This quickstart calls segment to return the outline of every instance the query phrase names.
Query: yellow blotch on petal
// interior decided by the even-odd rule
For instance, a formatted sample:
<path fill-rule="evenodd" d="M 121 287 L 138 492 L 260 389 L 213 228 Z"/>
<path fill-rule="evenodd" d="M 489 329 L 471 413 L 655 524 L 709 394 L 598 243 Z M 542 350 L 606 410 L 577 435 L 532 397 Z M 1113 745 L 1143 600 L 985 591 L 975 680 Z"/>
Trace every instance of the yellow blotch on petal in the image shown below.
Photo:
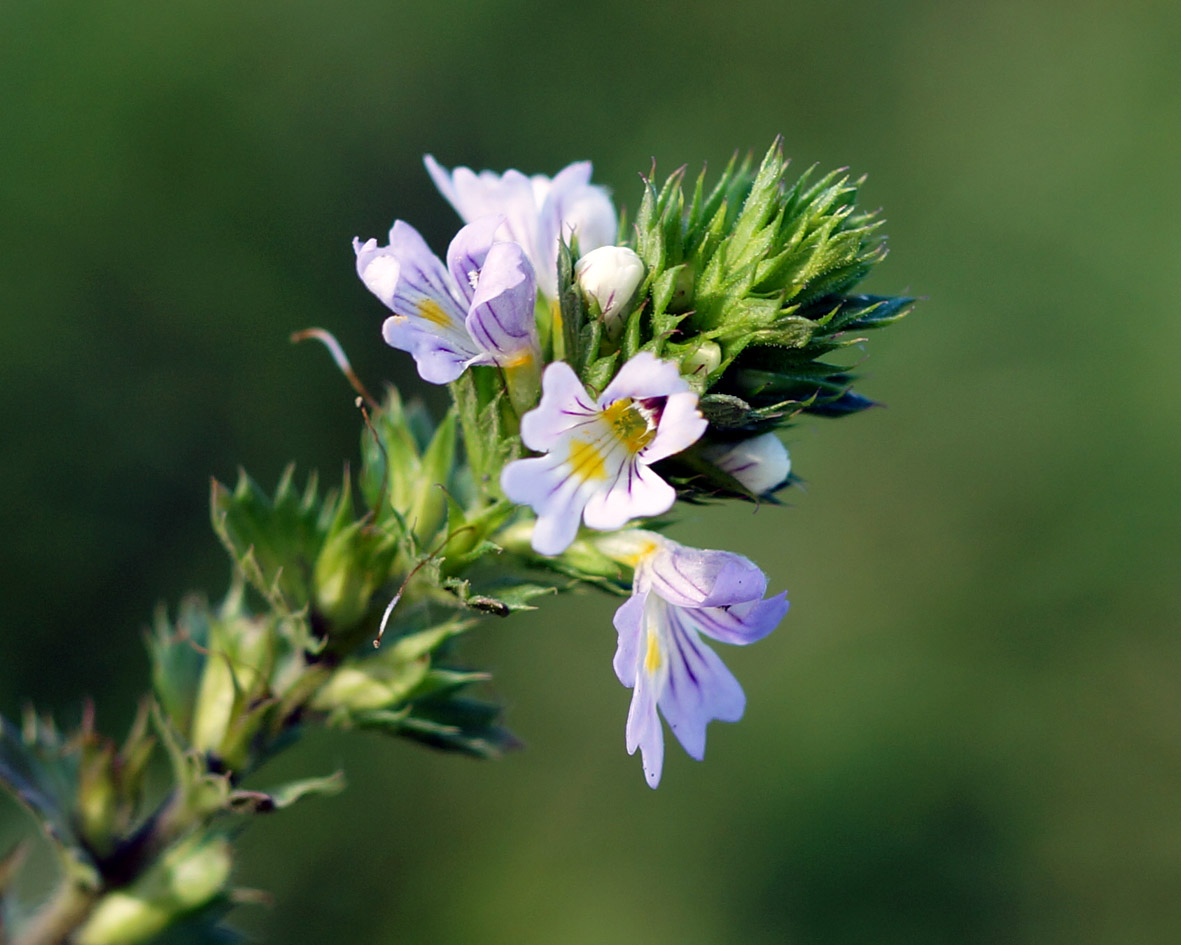
<path fill-rule="evenodd" d="M 505 360 L 499 362 L 503 370 L 519 370 L 528 368 L 532 366 L 535 360 L 534 352 L 527 348 L 522 351 Z"/>
<path fill-rule="evenodd" d="M 424 299 L 418 306 L 418 316 L 429 322 L 444 328 L 448 328 L 452 326 L 452 321 L 439 305 L 438 303 L 430 299 Z"/>
<path fill-rule="evenodd" d="M 572 439 L 568 459 L 571 468 L 570 472 L 573 477 L 584 482 L 588 481 L 605 479 L 607 475 L 604 459 L 595 444 L 577 439 Z"/>
<path fill-rule="evenodd" d="M 643 545 L 625 557 L 617 558 L 620 562 L 633 569 L 637 567 L 639 563 L 647 559 L 659 550 L 659 546 L 655 542 L 649 541 L 645 541 Z"/>
<path fill-rule="evenodd" d="M 655 632 L 649 631 L 647 635 L 647 646 L 644 664 L 645 671 L 650 675 L 656 673 L 662 665 L 662 657 L 660 649 L 658 636 Z"/>

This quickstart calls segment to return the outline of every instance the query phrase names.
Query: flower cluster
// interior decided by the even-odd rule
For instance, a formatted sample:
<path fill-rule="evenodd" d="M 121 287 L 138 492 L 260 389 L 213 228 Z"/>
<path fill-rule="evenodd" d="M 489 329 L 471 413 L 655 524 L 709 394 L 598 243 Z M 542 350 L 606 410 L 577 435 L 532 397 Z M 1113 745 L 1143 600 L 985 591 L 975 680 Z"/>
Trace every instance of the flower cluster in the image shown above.
<path fill-rule="evenodd" d="M 785 593 L 767 597 L 767 578 L 750 560 L 730 552 L 695 550 L 634 525 L 667 514 L 677 502 L 729 497 L 768 502 L 790 482 L 790 458 L 776 431 L 801 412 L 839 417 L 871 403 L 852 392 L 848 370 L 817 361 L 819 355 L 857 341 L 846 332 L 885 324 L 901 315 L 908 300 L 849 295 L 849 289 L 883 253 L 874 218 L 852 212 L 856 187 L 836 175 L 787 187 L 778 143 L 759 166 L 732 164 L 708 197 L 700 185 L 686 207 L 677 173 L 659 190 L 647 183 L 633 233 L 622 239 L 609 193 L 590 182 L 590 163 L 573 163 L 553 177 L 444 168 L 428 155 L 425 169 L 464 222 L 441 261 L 408 222 L 395 221 L 387 245 L 354 240 L 358 274 L 389 310 L 381 334 L 389 345 L 412 354 L 423 381 L 452 384 L 474 487 L 468 514 L 505 523 L 488 538 L 526 563 L 630 592 L 617 614 L 616 674 L 634 692 L 625 732 L 628 751 L 641 750 L 648 784 L 658 785 L 664 760 L 661 715 L 691 758 L 702 759 L 709 720 L 738 721 L 746 704 L 741 687 L 702 637 L 741 646 L 766 636 L 787 612 Z"/>
<path fill-rule="evenodd" d="M 780 432 L 798 416 L 843 417 L 871 406 L 834 354 L 904 315 L 911 300 L 854 293 L 855 285 L 885 253 L 876 218 L 855 209 L 857 185 L 839 174 L 790 181 L 777 143 L 760 163 L 734 161 L 711 189 L 701 179 L 686 193 L 679 171 L 659 187 L 646 180 L 634 222 L 625 233 L 607 191 L 591 183 L 589 163 L 572 164 L 552 178 L 444 168 L 427 156 L 426 170 L 463 220 L 441 259 L 409 223 L 395 221 L 387 242 L 354 241 L 361 282 L 388 308 L 380 333 L 389 346 L 410 353 L 424 382 L 447 385 L 453 402 L 438 421 L 391 386 L 380 401 L 366 390 L 330 333 L 313 327 L 292 336 L 322 340 L 365 404 L 360 462 L 345 467 L 339 486 L 322 490 L 314 473 L 300 488 L 290 467 L 271 492 L 243 473 L 234 487 L 213 483 L 211 525 L 231 559 L 233 580 L 221 604 L 194 594 L 174 614 L 160 610 L 148 641 L 152 686 L 122 744 L 97 731 L 92 707 L 71 734 L 31 710 L 19 727 L 0 717 L 0 785 L 30 809 L 62 866 L 61 888 L 35 912 L 18 900 L 20 847 L 0 858 L 0 940 L 121 945 L 158 940 L 225 941 L 219 918 L 233 902 L 258 896 L 234 888 L 233 821 L 341 790 L 340 774 L 296 779 L 260 792 L 242 781 L 314 725 L 365 730 L 479 758 L 494 758 L 519 744 L 500 721 L 500 707 L 478 694 L 488 675 L 451 662 L 452 644 L 488 615 L 507 616 L 548 594 L 585 585 L 617 593 L 615 674 L 631 694 L 624 741 L 654 788 L 662 776 L 666 725 L 690 757 L 703 759 L 709 722 L 739 720 L 746 696 L 711 644 L 747 645 L 771 633 L 789 606 L 752 561 L 731 551 L 691 549 L 665 536 L 662 518 L 680 505 L 726 499 L 768 504 L 794 480 Z M 169 789 L 150 789 L 163 772 Z"/>

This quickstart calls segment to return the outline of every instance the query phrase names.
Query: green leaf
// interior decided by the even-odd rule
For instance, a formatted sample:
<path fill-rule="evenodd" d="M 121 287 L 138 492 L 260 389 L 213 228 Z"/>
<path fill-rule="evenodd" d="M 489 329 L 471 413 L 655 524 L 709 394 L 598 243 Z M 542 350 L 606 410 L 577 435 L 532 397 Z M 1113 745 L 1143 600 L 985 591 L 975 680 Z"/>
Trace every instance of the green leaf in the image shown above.
<path fill-rule="evenodd" d="M 254 812 L 266 812 L 285 809 L 305 797 L 312 796 L 334 796 L 344 790 L 346 784 L 343 772 L 337 771 L 330 776 L 297 780 L 263 791 L 237 791 L 231 795 L 230 802 L 237 809 L 248 809 Z"/>

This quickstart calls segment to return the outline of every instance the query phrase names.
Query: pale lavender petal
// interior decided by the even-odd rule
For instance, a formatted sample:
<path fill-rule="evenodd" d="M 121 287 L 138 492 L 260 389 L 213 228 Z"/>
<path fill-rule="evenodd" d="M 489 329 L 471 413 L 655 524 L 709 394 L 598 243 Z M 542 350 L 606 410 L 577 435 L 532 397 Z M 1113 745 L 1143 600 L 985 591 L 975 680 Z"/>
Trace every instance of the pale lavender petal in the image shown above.
<path fill-rule="evenodd" d="M 584 507 L 590 494 L 588 483 L 571 474 L 564 459 L 549 455 L 544 457 L 522 459 L 509 463 L 501 473 L 501 487 L 507 497 L 515 502 L 530 506 L 538 516 L 532 536 L 532 547 L 541 555 L 556 555 L 565 550 L 575 538 L 581 522 Z"/>
<path fill-rule="evenodd" d="M 461 228 L 451 242 L 447 252 L 447 265 L 451 276 L 467 304 L 471 305 L 477 281 L 489 250 L 493 244 L 493 236 L 504 220 L 499 214 L 481 218 Z"/>
<path fill-rule="evenodd" d="M 496 243 L 488 250 L 466 322 L 468 333 L 499 364 L 504 365 L 525 354 L 539 355 L 535 310 L 536 292 L 532 269 L 521 247 L 514 243 Z"/>
<path fill-rule="evenodd" d="M 467 309 L 454 289 L 446 269 L 413 226 L 399 219 L 390 232 L 389 253 L 398 260 L 400 272 L 391 306 L 395 314 L 412 316 L 417 314 L 424 301 L 429 300 L 448 316 L 458 331 L 463 332 L 462 323 Z"/>
<path fill-rule="evenodd" d="M 572 236 L 577 236 L 580 253 L 584 254 L 614 241 L 618 228 L 617 215 L 606 189 L 589 183 L 592 171 L 591 162 L 577 162 L 566 167 L 554 177 L 541 208 L 540 240 L 551 242 L 555 249 L 560 238 L 570 243 Z"/>
<path fill-rule="evenodd" d="M 698 440 L 706 431 L 708 424 L 699 411 L 697 394 L 688 391 L 674 394 L 667 398 L 653 439 L 639 454 L 645 463 L 652 463 L 680 452 Z"/>
<path fill-rule="evenodd" d="M 471 359 L 478 354 L 469 339 L 466 346 L 457 343 L 451 338 L 423 326 L 421 320 L 395 315 L 384 320 L 382 332 L 384 340 L 393 347 L 408 352 L 414 357 L 420 376 L 429 383 L 440 384 L 449 383 L 459 377 Z"/>
<path fill-rule="evenodd" d="M 746 645 L 761 639 L 774 630 L 788 610 L 789 606 L 785 591 L 773 597 L 724 607 L 708 607 L 681 610 L 683 622 L 712 638 L 732 645 Z"/>
<path fill-rule="evenodd" d="M 503 225 L 507 238 L 520 244 L 532 255 L 537 243 L 537 225 L 538 207 L 534 197 L 534 188 L 529 178 L 517 171 L 510 170 L 501 175 L 486 170 L 477 174 L 467 167 L 456 167 L 449 173 L 428 154 L 423 160 L 428 172 L 442 194 L 452 205 L 463 220 L 469 223 L 487 215 L 498 214 L 505 218 Z"/>
<path fill-rule="evenodd" d="M 596 421 L 598 410 L 570 365 L 565 362 L 553 362 L 546 367 L 542 379 L 542 395 L 538 407 L 526 414 L 521 421 L 521 438 L 526 447 L 539 452 L 546 452 L 556 447 L 574 427 Z"/>
<path fill-rule="evenodd" d="M 584 515 L 587 527 L 605 531 L 617 529 L 633 518 L 655 517 L 669 510 L 675 501 L 675 489 L 656 474 L 633 458 L 627 458 L 619 467 L 609 487 L 600 489 L 587 502 Z"/>
<path fill-rule="evenodd" d="M 725 551 L 695 549 L 665 539 L 660 550 L 642 565 L 646 579 L 661 598 L 679 607 L 725 606 L 762 598 L 766 588 L 766 577 L 754 563 L 743 556 Z"/>
<path fill-rule="evenodd" d="M 451 174 L 436 161 L 431 154 L 426 154 L 423 159 L 424 163 L 429 175 L 442 195 L 456 210 L 462 218 L 463 212 L 459 206 L 459 199 L 454 187 Z"/>
<path fill-rule="evenodd" d="M 658 359 L 649 352 L 641 351 L 626 362 L 600 396 L 598 403 L 603 406 L 624 398 L 639 400 L 664 396 L 689 390 L 688 384 L 682 379 L 677 363 Z"/>
<path fill-rule="evenodd" d="M 670 608 L 669 621 L 671 630 L 667 657 L 668 667 L 668 680 L 659 698 L 659 708 L 674 734 L 691 757 L 701 761 L 704 755 L 707 723 L 714 719 L 730 722 L 739 721 L 745 709 L 745 696 L 739 683 L 713 650 L 703 643 L 693 630 L 682 625 L 680 618 L 684 612 L 677 608 Z"/>
<path fill-rule="evenodd" d="M 656 788 L 660 780 L 662 769 L 664 749 L 662 725 L 658 716 L 656 702 L 647 676 L 640 674 L 634 689 L 625 729 L 626 745 L 629 754 L 634 754 L 637 748 L 641 751 L 645 777 L 650 787 Z"/>
<path fill-rule="evenodd" d="M 618 643 L 613 662 L 614 669 L 621 683 L 630 689 L 636 685 L 637 671 L 639 665 L 641 644 L 644 638 L 644 612 L 647 593 L 641 592 L 635 594 L 619 607 L 614 615 L 613 622 L 618 634 Z"/>
<path fill-rule="evenodd" d="M 363 243 L 358 238 L 354 238 L 353 245 L 356 257 L 356 266 L 358 275 L 369 290 L 388 307 L 392 307 L 396 287 L 400 271 L 400 265 L 388 246 L 378 246 L 376 239 L 371 238 Z"/>

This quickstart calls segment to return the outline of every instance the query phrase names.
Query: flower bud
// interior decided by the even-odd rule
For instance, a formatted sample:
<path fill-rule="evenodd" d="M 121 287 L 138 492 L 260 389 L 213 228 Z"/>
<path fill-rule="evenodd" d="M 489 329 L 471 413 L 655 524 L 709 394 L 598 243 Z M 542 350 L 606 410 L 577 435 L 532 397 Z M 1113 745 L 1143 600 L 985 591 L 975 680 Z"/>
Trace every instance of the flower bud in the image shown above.
<path fill-rule="evenodd" d="M 691 384 L 695 378 L 700 381 L 703 387 L 706 380 L 721 364 L 722 356 L 722 351 L 719 345 L 709 340 L 698 343 L 697 347 L 681 359 L 681 368 L 682 374 L 689 377 Z"/>
<path fill-rule="evenodd" d="M 767 433 L 731 444 L 711 444 L 702 450 L 705 458 L 738 481 L 754 495 L 764 495 L 783 483 L 790 472 L 791 465 L 788 451 L 774 433 Z"/>
<path fill-rule="evenodd" d="M 629 248 L 617 246 L 603 246 L 582 256 L 575 266 L 575 276 L 587 300 L 598 305 L 608 336 L 616 335 L 622 328 L 622 315 L 645 276 L 645 267 L 639 256 Z"/>

